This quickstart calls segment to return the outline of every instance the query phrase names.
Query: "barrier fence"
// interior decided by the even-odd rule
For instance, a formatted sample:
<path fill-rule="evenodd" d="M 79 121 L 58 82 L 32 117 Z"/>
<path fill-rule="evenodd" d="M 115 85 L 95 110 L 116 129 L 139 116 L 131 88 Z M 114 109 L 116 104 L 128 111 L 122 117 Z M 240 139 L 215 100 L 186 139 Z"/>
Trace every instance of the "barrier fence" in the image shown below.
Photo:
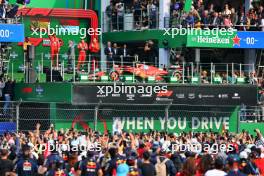
<path fill-rule="evenodd" d="M 85 130 L 90 128 L 102 132 L 115 130 L 117 125 L 121 125 L 123 130 L 137 132 L 146 132 L 153 130 L 165 131 L 178 133 L 192 131 L 221 131 L 224 125 L 233 132 L 237 132 L 239 119 L 239 107 L 223 106 L 201 106 L 187 105 L 163 104 L 159 104 L 153 105 L 149 104 L 145 105 L 119 105 L 115 104 L 109 105 L 95 105 L 79 106 L 67 104 L 44 103 L 28 102 L 12 102 L 12 105 L 7 112 L 1 114 L 0 131 L 2 133 L 6 131 L 25 131 L 34 130 L 37 124 L 41 124 L 41 130 L 43 131 L 48 130 L 51 126 L 52 123 L 56 129 L 66 129 L 75 128 L 81 130 Z"/>
<path fill-rule="evenodd" d="M 263 78 L 262 76 L 263 72 L 255 72 L 256 65 L 252 64 L 230 63 L 201 63 L 185 62 L 177 63 L 174 65 L 159 65 L 157 58 L 153 59 L 153 62 L 146 62 L 144 58 L 140 58 L 137 56 L 129 56 L 125 57 L 121 56 L 116 56 L 112 58 L 109 58 L 105 61 L 99 60 L 99 55 L 87 55 L 86 60 L 84 61 L 78 61 L 78 56 L 69 59 L 66 55 L 57 55 L 52 62 L 48 56 L 48 58 L 44 57 L 44 53 L 35 56 L 39 59 L 28 62 L 25 59 L 23 64 L 16 61 L 6 63 L 6 72 L 12 79 L 18 82 L 28 82 L 25 78 L 32 76 L 31 82 L 44 82 L 48 81 L 47 74 L 51 77 L 50 81 L 93 82 L 101 81 L 100 82 L 118 81 L 121 82 L 161 82 L 186 84 L 190 83 L 197 84 L 244 84 L 248 83 L 253 84 L 257 84 L 261 82 Z M 60 77 L 60 79 L 55 79 L 52 77 Z"/>

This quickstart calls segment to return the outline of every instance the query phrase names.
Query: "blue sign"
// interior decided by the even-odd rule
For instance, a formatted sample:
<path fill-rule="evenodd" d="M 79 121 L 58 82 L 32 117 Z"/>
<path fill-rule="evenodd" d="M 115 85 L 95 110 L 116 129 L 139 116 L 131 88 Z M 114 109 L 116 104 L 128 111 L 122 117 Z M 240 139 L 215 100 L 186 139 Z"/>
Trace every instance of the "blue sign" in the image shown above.
<path fill-rule="evenodd" d="M 252 32 L 242 31 L 238 31 L 237 34 L 236 38 L 236 42 L 234 42 L 234 48 L 253 48 L 257 49 L 262 48 L 264 49 L 264 32 Z"/>
<path fill-rule="evenodd" d="M 9 132 L 16 132 L 16 123 L 10 122 L 0 122 L 0 134 L 2 134 L 8 131 Z"/>
<path fill-rule="evenodd" d="M 0 42 L 24 42 L 25 35 L 24 32 L 24 25 L 22 24 L 0 24 Z"/>

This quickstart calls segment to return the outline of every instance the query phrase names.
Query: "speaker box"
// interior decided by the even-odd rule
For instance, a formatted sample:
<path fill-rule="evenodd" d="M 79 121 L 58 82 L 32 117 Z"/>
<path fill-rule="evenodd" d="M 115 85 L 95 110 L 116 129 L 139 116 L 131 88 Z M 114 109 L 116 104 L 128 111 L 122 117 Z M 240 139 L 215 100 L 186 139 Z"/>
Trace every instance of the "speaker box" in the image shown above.
<path fill-rule="evenodd" d="M 47 69 L 46 72 L 46 82 L 51 82 L 51 79 L 53 83 L 54 82 L 62 82 L 63 80 L 63 79 L 59 71 L 55 70 L 52 70 L 52 73 L 50 69 Z M 52 75 L 52 79 L 51 78 Z"/>

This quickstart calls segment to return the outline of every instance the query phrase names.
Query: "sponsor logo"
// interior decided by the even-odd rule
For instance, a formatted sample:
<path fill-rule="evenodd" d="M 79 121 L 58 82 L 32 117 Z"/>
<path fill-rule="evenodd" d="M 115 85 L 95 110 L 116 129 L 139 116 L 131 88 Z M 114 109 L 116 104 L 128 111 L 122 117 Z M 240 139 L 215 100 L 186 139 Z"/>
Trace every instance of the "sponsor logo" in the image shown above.
<path fill-rule="evenodd" d="M 195 99 L 195 93 L 189 93 L 188 96 L 189 99 Z"/>
<path fill-rule="evenodd" d="M 206 44 L 230 44 L 230 42 L 231 42 L 229 38 L 219 38 L 215 37 L 201 36 L 198 36 L 192 40 L 199 42 L 197 43 Z"/>
<path fill-rule="evenodd" d="M 157 93 L 157 97 L 171 97 L 173 93 L 173 91 L 159 91 L 161 92 Z"/>
<path fill-rule="evenodd" d="M 32 93 L 33 89 L 30 87 L 26 87 L 22 89 L 22 93 Z"/>
<path fill-rule="evenodd" d="M 176 94 L 176 98 L 180 99 L 184 99 L 185 98 L 185 94 Z"/>
<path fill-rule="evenodd" d="M 44 92 L 44 90 L 39 84 L 36 88 L 36 92 L 39 96 L 40 95 Z"/>
<path fill-rule="evenodd" d="M 215 95 L 207 95 L 199 94 L 198 96 L 200 99 L 205 98 L 215 98 Z"/>
<path fill-rule="evenodd" d="M 239 94 L 240 93 L 234 93 L 232 97 L 232 99 L 240 99 L 241 98 Z"/>
<path fill-rule="evenodd" d="M 132 85 L 124 85 L 123 83 L 120 85 L 116 85 L 116 84 L 108 86 L 97 86 L 98 90 L 97 93 L 97 97 L 102 97 L 115 96 L 118 94 L 127 94 L 125 95 L 141 94 L 141 97 L 150 97 L 154 94 L 159 94 L 157 93 L 163 92 L 163 94 L 166 94 L 168 90 L 167 89 L 167 85 L 162 86 L 156 85 L 158 86 L 150 86 Z"/>
<path fill-rule="evenodd" d="M 219 93 L 218 98 L 223 99 L 227 99 L 229 97 L 228 94 L 220 94 Z"/>

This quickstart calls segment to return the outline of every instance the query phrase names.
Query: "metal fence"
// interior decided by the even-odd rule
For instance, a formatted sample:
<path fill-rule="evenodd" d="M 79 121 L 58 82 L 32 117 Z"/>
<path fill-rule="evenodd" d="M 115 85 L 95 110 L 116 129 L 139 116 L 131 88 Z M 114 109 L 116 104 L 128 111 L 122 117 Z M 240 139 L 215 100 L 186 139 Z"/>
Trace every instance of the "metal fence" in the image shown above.
<path fill-rule="evenodd" d="M 103 32 L 127 31 L 134 30 L 156 29 L 158 29 L 160 20 L 159 19 L 159 10 L 157 9 L 154 11 L 150 10 L 144 11 L 145 10 L 128 11 L 124 11 L 117 14 L 115 13 L 104 12 L 103 15 Z"/>
<path fill-rule="evenodd" d="M 176 63 L 169 65 L 159 65 L 156 57 L 152 62 L 146 62 L 145 59 L 137 56 L 130 56 L 124 57 L 119 55 L 114 57 L 112 61 L 101 61 L 99 55 L 87 55 L 85 61 L 79 62 L 76 55 L 72 60 L 63 55 L 58 55 L 52 62 L 49 57 L 44 57 L 44 53 L 37 55 L 38 60 L 34 60 L 29 63 L 27 63 L 25 59 L 23 63 L 16 61 L 6 63 L 6 72 L 12 80 L 16 80 L 18 82 L 29 82 L 25 78 L 30 76 L 33 77 L 30 82 L 61 81 L 80 82 L 78 81 L 87 82 L 121 81 L 138 82 L 145 82 L 149 81 L 156 82 L 165 82 L 169 83 L 174 79 L 173 83 L 188 84 L 188 83 L 203 84 L 230 84 L 245 83 L 256 84 L 260 83 L 263 78 L 262 76 L 263 72 L 255 72 L 255 64 L 227 63 L 204 63 L 184 62 Z M 47 75 L 52 78 L 56 77 L 60 77 L 60 79 L 51 79 L 49 80 Z M 126 80 L 126 76 L 130 76 L 131 80 Z"/>
<path fill-rule="evenodd" d="M 225 106 L 200 106 L 188 105 L 164 104 L 131 105 L 114 105 L 97 105 L 79 106 L 67 104 L 53 104 L 30 102 L 13 102 L 9 112 L 1 115 L 0 132 L 11 131 L 28 131 L 35 130 L 36 125 L 39 123 L 42 131 L 48 130 L 53 124 L 56 129 L 65 129 L 75 128 L 81 130 L 85 130 L 90 128 L 101 132 L 108 131 L 112 131 L 117 121 L 121 122 L 123 129 L 127 131 L 140 132 L 146 132 L 153 130 L 165 131 L 179 133 L 183 131 L 220 131 L 223 125 L 226 124 L 231 131 L 237 131 L 238 111 L 237 107 Z M 8 126 L 2 126 L 10 123 L 14 125 L 16 129 L 8 129 Z"/>

